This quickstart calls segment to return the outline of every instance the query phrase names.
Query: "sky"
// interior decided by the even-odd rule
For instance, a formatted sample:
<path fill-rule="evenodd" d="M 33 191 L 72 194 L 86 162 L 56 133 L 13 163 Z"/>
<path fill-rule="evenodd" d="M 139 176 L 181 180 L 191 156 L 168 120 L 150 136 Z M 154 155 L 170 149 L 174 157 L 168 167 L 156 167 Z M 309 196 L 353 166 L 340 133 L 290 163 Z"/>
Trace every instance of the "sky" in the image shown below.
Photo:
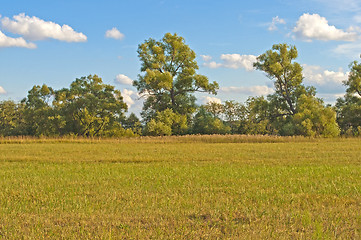
<path fill-rule="evenodd" d="M 104 83 L 113 85 L 121 91 L 130 112 L 140 113 L 142 102 L 131 82 L 141 73 L 137 49 L 138 45 L 150 38 L 160 40 L 167 32 L 179 34 L 196 54 L 199 67 L 198 73 L 207 76 L 209 80 L 218 82 L 220 87 L 217 95 L 196 94 L 198 105 L 210 101 L 223 102 L 227 100 L 245 101 L 248 97 L 266 95 L 273 92 L 273 82 L 262 72 L 253 69 L 252 65 L 257 56 L 272 48 L 272 44 L 285 43 L 296 46 L 298 50 L 297 61 L 303 66 L 304 84 L 315 86 L 317 90 L 317 96 L 332 104 L 346 92 L 342 82 L 347 79 L 350 62 L 359 59 L 361 51 L 361 1 L 357 0 L 265 0 L 251 1 L 229 0 L 220 1 L 204 0 L 121 0 L 51 0 L 14 0 L 1 2 L 0 11 L 0 101 L 9 99 L 18 101 L 24 98 L 32 86 L 45 84 L 55 89 L 67 87 L 77 78 L 95 73 L 102 78 Z"/>

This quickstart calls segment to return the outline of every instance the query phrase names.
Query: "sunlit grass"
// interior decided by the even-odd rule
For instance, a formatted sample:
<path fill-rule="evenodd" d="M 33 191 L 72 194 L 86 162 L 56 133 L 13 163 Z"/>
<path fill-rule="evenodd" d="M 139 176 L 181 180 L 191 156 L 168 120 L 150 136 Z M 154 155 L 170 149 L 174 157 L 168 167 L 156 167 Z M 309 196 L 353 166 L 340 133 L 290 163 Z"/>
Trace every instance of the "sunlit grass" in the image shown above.
<path fill-rule="evenodd" d="M 360 139 L 322 139 L 231 136 L 193 136 L 187 137 L 122 139 L 118 140 L 78 139 L 0 139 L 0 152 L 0 236 L 4 238 L 17 239 L 21 238 L 112 239 L 209 239 L 226 238 L 230 239 L 285 238 L 320 239 L 325 238 L 356 239 L 361 237 L 361 164 L 360 150 L 361 144 Z"/>

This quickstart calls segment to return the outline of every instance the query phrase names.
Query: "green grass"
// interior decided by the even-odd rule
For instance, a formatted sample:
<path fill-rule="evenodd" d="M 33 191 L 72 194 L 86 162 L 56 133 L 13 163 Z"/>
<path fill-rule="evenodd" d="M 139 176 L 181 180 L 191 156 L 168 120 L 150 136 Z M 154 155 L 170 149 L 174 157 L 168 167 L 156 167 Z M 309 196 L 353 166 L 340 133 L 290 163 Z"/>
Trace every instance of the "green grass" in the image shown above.
<path fill-rule="evenodd" d="M 228 136 L 149 138 L 112 140 L 62 139 L 0 139 L 0 239 L 33 239 L 54 238 L 79 239 L 288 239 L 361 239 L 361 139 L 322 139 Z"/>

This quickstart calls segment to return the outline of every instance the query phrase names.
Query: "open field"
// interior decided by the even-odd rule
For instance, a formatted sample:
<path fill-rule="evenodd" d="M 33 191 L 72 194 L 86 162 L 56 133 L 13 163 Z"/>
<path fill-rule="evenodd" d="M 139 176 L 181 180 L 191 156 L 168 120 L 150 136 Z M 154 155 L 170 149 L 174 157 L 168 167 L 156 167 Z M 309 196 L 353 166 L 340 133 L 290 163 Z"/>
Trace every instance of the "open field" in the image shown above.
<path fill-rule="evenodd" d="M 324 139 L 224 136 L 152 138 L 110 140 L 62 139 L 0 139 L 0 238 L 11 239 L 40 239 L 44 238 L 89 239 L 253 239 L 263 238 L 282 239 L 361 239 L 361 139 Z"/>

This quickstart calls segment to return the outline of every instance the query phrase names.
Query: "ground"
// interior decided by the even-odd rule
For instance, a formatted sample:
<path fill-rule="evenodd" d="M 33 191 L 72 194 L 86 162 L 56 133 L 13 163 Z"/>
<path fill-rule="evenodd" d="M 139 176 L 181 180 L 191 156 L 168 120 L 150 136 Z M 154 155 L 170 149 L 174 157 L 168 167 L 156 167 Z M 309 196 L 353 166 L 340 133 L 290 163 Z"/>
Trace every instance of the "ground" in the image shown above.
<path fill-rule="evenodd" d="M 186 136 L 182 137 L 119 139 L 0 139 L 0 237 L 7 239 L 31 239 L 54 238 L 77 239 L 264 239 L 361 239 L 361 140 L 356 138 L 346 138 L 324 139 L 238 136 Z"/>

